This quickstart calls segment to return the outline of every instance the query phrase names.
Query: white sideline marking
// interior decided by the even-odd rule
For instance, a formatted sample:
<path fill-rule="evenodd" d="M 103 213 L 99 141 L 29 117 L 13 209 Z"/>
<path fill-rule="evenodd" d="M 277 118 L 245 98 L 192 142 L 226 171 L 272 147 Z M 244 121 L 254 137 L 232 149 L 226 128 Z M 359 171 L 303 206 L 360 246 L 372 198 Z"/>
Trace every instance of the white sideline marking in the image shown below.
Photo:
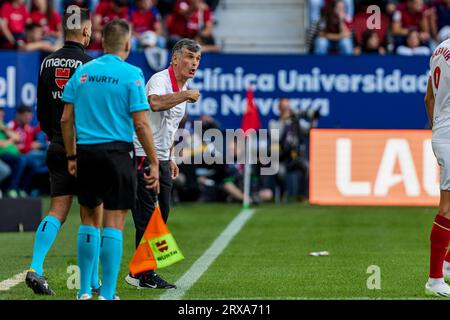
<path fill-rule="evenodd" d="M 24 272 L 17 274 L 14 276 L 10 278 L 0 282 L 0 291 L 7 291 L 13 287 L 24 281 L 27 271 L 24 271 Z"/>
<path fill-rule="evenodd" d="M 253 216 L 255 210 L 251 209 L 243 209 L 229 224 L 227 227 L 203 254 L 176 283 L 177 289 L 170 289 L 159 297 L 160 300 L 176 300 L 181 299 L 184 295 L 195 283 L 198 280 L 214 261 L 223 251 L 234 237 L 241 229 L 246 222 Z"/>

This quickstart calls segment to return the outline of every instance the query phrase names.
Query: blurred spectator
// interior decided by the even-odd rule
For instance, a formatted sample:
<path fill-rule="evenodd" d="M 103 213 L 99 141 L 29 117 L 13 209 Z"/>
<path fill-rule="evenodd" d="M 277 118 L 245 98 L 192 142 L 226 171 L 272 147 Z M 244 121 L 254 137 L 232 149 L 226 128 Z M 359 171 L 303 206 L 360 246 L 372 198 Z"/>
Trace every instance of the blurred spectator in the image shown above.
<path fill-rule="evenodd" d="M 213 17 L 212 12 L 208 5 L 202 0 L 194 0 L 194 6 L 195 10 L 189 16 L 187 20 L 187 37 L 194 38 L 199 35 L 203 38 L 213 38 Z"/>
<path fill-rule="evenodd" d="M 19 136 L 11 130 L 7 128 L 4 122 L 4 114 L 5 116 L 4 108 L 0 108 L 0 160 L 8 165 L 10 169 L 10 173 L 9 182 L 6 186 L 7 194 L 9 197 L 16 198 L 22 193 L 21 186 L 22 179 L 26 166 L 26 160 L 21 156 L 19 151 L 15 144 L 19 140 Z"/>
<path fill-rule="evenodd" d="M 170 39 L 169 40 L 174 43 L 180 39 L 188 36 L 187 27 L 187 21 L 189 16 L 196 10 L 196 6 L 197 0 L 177 0 L 173 8 L 172 12 L 168 15 L 166 23 L 167 23 L 168 34 Z"/>
<path fill-rule="evenodd" d="M 385 55 L 386 51 L 384 47 L 380 44 L 380 39 L 377 32 L 371 30 L 367 30 L 363 33 L 362 37 L 362 41 L 361 46 L 357 46 L 355 49 L 355 54 L 374 54 Z"/>
<path fill-rule="evenodd" d="M 32 4 L 31 9 L 30 16 L 32 23 L 39 25 L 43 28 L 44 37 L 48 40 L 54 42 L 58 39 L 62 39 L 62 21 L 61 17 L 57 11 L 53 7 L 52 1 L 42 0 L 32 0 Z"/>
<path fill-rule="evenodd" d="M 18 49 L 26 51 L 39 51 L 52 52 L 56 50 L 61 46 L 61 42 L 53 44 L 48 40 L 44 39 L 44 34 L 42 26 L 32 23 L 26 26 L 25 38 L 17 42 Z"/>
<path fill-rule="evenodd" d="M 402 55 L 408 56 L 417 55 L 425 55 L 427 56 L 431 54 L 431 50 L 426 46 L 421 46 L 419 34 L 417 31 L 410 31 L 407 37 L 406 41 L 406 45 L 402 45 L 397 48 L 397 54 Z"/>
<path fill-rule="evenodd" d="M 207 130 L 212 129 L 220 130 L 219 124 L 210 116 L 203 115 L 196 123 L 201 122 L 202 132 L 194 132 L 194 123 L 186 116 L 180 124 L 180 128 L 183 128 L 187 136 L 183 136 L 182 147 L 183 145 L 183 152 L 180 160 L 190 164 L 180 164 L 180 179 L 175 180 L 174 185 L 177 185 L 179 189 L 178 196 L 180 200 L 188 198 L 197 198 L 196 200 L 209 202 L 214 201 L 221 201 L 225 200 L 222 188 L 222 184 L 224 168 L 224 164 L 219 164 L 196 163 L 195 159 L 201 152 L 204 156 L 205 153 L 212 154 L 222 157 L 221 151 L 215 148 L 217 141 L 204 140 L 204 134 Z"/>
<path fill-rule="evenodd" d="M 309 3 L 309 14 L 310 24 L 314 24 L 318 23 L 321 17 L 325 7 L 328 5 L 330 5 L 331 1 L 329 0 L 310 0 Z M 346 18 L 346 19 L 350 21 L 353 19 L 354 11 L 354 5 L 353 0 L 345 0 Z"/>
<path fill-rule="evenodd" d="M 386 13 L 390 16 L 392 16 L 395 12 L 397 8 L 397 6 L 399 2 L 398 0 L 387 0 L 386 9 Z"/>
<path fill-rule="evenodd" d="M 204 1 L 200 0 L 198 10 L 196 11 L 189 17 L 187 27 L 188 27 L 189 37 L 194 37 L 199 43 L 202 47 L 202 52 L 216 52 L 220 51 L 220 47 L 216 43 L 215 39 L 213 35 L 213 25 L 214 23 L 213 18 L 212 11 Z"/>
<path fill-rule="evenodd" d="M 22 185 L 23 190 L 30 191 L 31 182 L 34 176 L 40 174 L 48 172 L 45 162 L 46 158 L 45 147 L 47 146 L 43 143 L 38 141 L 39 139 L 39 135 L 41 131 L 39 126 L 36 127 L 30 126 L 33 118 L 33 111 L 31 107 L 22 104 L 21 106 L 17 107 L 16 118 L 8 124 L 8 128 L 20 136 L 16 144 L 23 158 L 26 159 L 26 173 L 23 178 Z"/>
<path fill-rule="evenodd" d="M 31 124 L 33 117 L 33 111 L 31 107 L 24 105 L 19 105 L 16 110 L 16 118 L 8 123 L 8 128 L 15 132 L 19 137 L 19 141 L 16 142 L 16 145 L 19 149 L 20 153 L 25 154 L 33 150 L 38 150 L 42 148 L 41 143 L 37 142 L 37 135 L 39 134 L 40 130 L 39 126 L 35 127 L 32 127 Z"/>
<path fill-rule="evenodd" d="M 334 0 L 325 13 L 324 20 L 321 21 L 319 28 L 319 33 L 315 41 L 315 54 L 324 55 L 328 53 L 330 48 L 335 47 L 340 54 L 351 55 L 353 51 L 353 44 L 352 35 L 350 28 L 351 21 L 346 20 L 347 15 L 344 2 L 341 0 Z"/>
<path fill-rule="evenodd" d="M 18 40 L 23 40 L 25 37 L 25 27 L 28 22 L 30 22 L 30 18 L 29 13 L 25 4 L 23 0 L 12 0 L 10 1 L 5 1 L 2 5 L 0 9 L 0 17 L 2 20 L 2 31 L 4 36 L 9 43 L 9 48 L 14 48 Z"/>
<path fill-rule="evenodd" d="M 200 35 L 198 35 L 195 39 L 201 46 L 202 53 L 203 52 L 218 52 L 221 50 L 220 46 L 217 45 L 214 38 L 212 37 L 204 37 Z"/>
<path fill-rule="evenodd" d="M 386 47 L 388 43 L 387 38 L 389 28 L 390 24 L 390 19 L 388 15 L 382 12 L 379 18 L 380 26 L 375 28 L 372 26 L 368 26 L 368 22 L 371 17 L 374 13 L 371 11 L 367 12 L 367 8 L 371 1 L 363 1 L 357 6 L 358 10 L 355 15 L 352 26 L 353 26 L 354 37 L 356 48 L 355 53 L 357 54 L 361 52 L 361 48 L 364 47 L 363 41 L 369 40 L 374 43 L 376 37 L 380 47 Z M 365 32 L 373 32 L 377 33 L 377 36 L 374 36 L 364 39 Z M 379 1 L 378 5 L 383 6 L 385 1 Z M 368 37 L 367 33 L 365 36 Z M 373 2 L 377 3 L 377 1 Z"/>
<path fill-rule="evenodd" d="M 237 159 L 243 159 L 243 153 L 246 151 L 234 140 L 229 143 L 227 152 L 232 152 L 235 157 L 235 163 L 231 164 L 225 164 L 222 183 L 222 188 L 226 195 L 228 201 L 237 201 L 242 202 L 244 199 L 244 164 L 238 163 Z M 251 165 L 250 204 L 257 204 L 264 202 L 272 201 L 273 197 L 273 191 L 260 184 L 258 165 Z"/>
<path fill-rule="evenodd" d="M 213 51 L 219 49 L 215 45 L 215 40 L 213 36 L 213 17 L 212 12 L 208 5 L 202 0 L 178 0 L 176 3 L 172 12 L 167 19 L 167 25 L 169 37 L 169 47 L 170 47 L 181 38 L 190 38 L 197 39 L 204 45 L 207 50 Z"/>
<path fill-rule="evenodd" d="M 91 49 L 98 50 L 102 50 L 101 38 L 102 40 L 102 27 L 109 22 L 115 19 L 122 19 L 129 20 L 129 5 L 128 0 L 111 0 L 109 1 L 105 1 L 99 2 L 95 10 L 93 17 L 93 26 L 91 44 L 89 47 Z"/>
<path fill-rule="evenodd" d="M 131 21 L 133 28 L 132 48 L 135 50 L 139 47 L 156 47 L 165 48 L 166 41 L 163 35 L 163 31 L 161 21 L 161 17 L 159 11 L 156 6 L 154 6 L 153 0 L 136 0 L 136 9 L 131 12 Z"/>
<path fill-rule="evenodd" d="M 0 198 L 4 197 L 3 196 L 1 186 L 3 182 L 4 181 L 10 176 L 11 172 L 11 170 L 8 164 L 7 164 L 1 160 L 0 161 Z M 1 143 L 2 141 L 0 139 L 0 149 L 1 147 Z"/>
<path fill-rule="evenodd" d="M 450 0 L 445 0 L 442 2 L 438 2 L 434 4 L 434 8 L 431 20 L 431 30 L 435 43 L 439 43 L 445 40 L 450 37 Z"/>
<path fill-rule="evenodd" d="M 430 32 L 429 19 L 431 11 L 426 8 L 422 0 L 407 0 L 407 2 L 398 4 L 397 9 L 393 15 L 392 32 L 394 36 L 395 47 L 405 44 L 409 31 L 414 30 L 419 32 L 419 40 L 426 45 L 430 39 Z"/>
<path fill-rule="evenodd" d="M 269 129 L 274 130 L 279 130 L 280 142 L 280 165 L 279 172 L 277 176 L 278 183 L 282 185 L 282 192 L 289 197 L 298 197 L 301 199 L 307 199 L 309 192 L 308 188 L 309 174 L 308 148 L 309 132 L 311 128 L 317 126 L 317 122 L 319 115 L 319 110 L 310 109 L 296 114 L 292 109 L 289 101 L 286 97 L 279 100 L 279 111 L 280 115 L 278 119 L 269 121 Z"/>

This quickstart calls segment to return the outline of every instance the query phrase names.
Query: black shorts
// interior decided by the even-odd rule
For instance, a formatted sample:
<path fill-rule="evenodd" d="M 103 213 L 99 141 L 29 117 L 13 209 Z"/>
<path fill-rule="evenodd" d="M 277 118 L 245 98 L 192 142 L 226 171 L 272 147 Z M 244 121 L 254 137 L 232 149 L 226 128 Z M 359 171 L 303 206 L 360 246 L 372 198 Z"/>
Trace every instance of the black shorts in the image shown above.
<path fill-rule="evenodd" d="M 54 197 L 70 195 L 77 195 L 77 182 L 74 176 L 70 175 L 68 171 L 68 162 L 66 158 L 66 153 L 63 145 L 58 143 L 51 143 L 47 151 L 46 163 L 49 169 L 50 183 L 51 197 Z"/>
<path fill-rule="evenodd" d="M 77 145 L 77 172 L 79 193 L 78 198 L 80 205 L 90 208 L 94 208 L 103 203 L 105 210 L 122 210 L 133 209 L 135 204 L 137 184 L 136 175 L 136 160 L 133 143 L 117 142 L 100 144 L 90 145 Z"/>

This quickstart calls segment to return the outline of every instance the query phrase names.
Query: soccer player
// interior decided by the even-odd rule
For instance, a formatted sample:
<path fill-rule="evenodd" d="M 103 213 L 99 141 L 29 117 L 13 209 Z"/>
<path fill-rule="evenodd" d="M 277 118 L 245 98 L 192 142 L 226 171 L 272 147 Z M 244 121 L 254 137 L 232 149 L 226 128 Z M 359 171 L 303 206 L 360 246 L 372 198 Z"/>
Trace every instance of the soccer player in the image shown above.
<path fill-rule="evenodd" d="M 146 91 L 151 110 L 149 114 L 149 120 L 154 136 L 156 149 L 159 162 L 159 173 L 160 191 L 158 195 L 154 190 L 146 189 L 144 175 L 145 168 L 149 165 L 145 151 L 137 139 L 135 139 L 136 154 L 138 158 L 138 187 L 136 207 L 132 212 L 136 230 L 136 247 L 138 246 L 145 231 L 147 225 L 155 208 L 155 202 L 158 200 L 164 221 L 167 222 L 170 209 L 170 198 L 172 186 L 172 180 L 178 176 L 179 171 L 172 153 L 175 134 L 180 122 L 185 114 L 187 102 L 196 102 L 200 95 L 199 90 L 187 90 L 187 80 L 193 78 L 198 68 L 201 56 L 201 47 L 196 41 L 189 39 L 182 39 L 177 42 L 173 48 L 171 65 L 166 69 L 153 75 L 146 85 Z M 126 278 L 126 282 L 139 288 L 171 289 L 177 286 L 168 283 L 152 270 L 149 271 L 138 275 L 129 274 Z"/>
<path fill-rule="evenodd" d="M 77 192 L 76 181 L 74 177 L 70 175 L 67 169 L 67 162 L 63 141 L 60 122 L 64 107 L 64 103 L 60 100 L 64 87 L 78 66 L 79 66 L 93 59 L 84 52 L 89 43 L 91 32 L 91 24 L 89 12 L 85 9 L 80 9 L 80 23 L 78 27 L 69 23 L 75 13 L 65 13 L 63 27 L 65 42 L 64 47 L 52 54 L 46 57 L 42 63 L 38 83 L 37 106 L 37 116 L 41 127 L 51 142 L 47 152 L 47 165 L 49 169 L 51 189 L 51 201 L 49 213 L 42 221 L 36 231 L 33 254 L 30 270 L 26 276 L 26 284 L 37 294 L 50 295 L 54 294 L 43 275 L 43 263 L 62 225 L 66 219 L 72 203 L 72 198 Z M 99 239 L 99 231 L 98 227 L 101 215 L 101 207 L 94 214 L 90 225 L 95 239 Z M 95 289 L 99 288 L 98 273 L 98 258 L 90 279 L 90 285 Z"/>
<path fill-rule="evenodd" d="M 430 60 L 430 76 L 428 80 L 427 90 L 425 98 L 426 109 L 432 131 L 432 148 L 440 167 L 440 200 L 437 217 L 436 215 L 432 228 L 430 239 L 431 243 L 430 266 L 429 278 L 425 286 L 425 293 L 428 295 L 450 297 L 450 287 L 443 279 L 450 280 L 450 251 L 447 249 L 450 242 L 450 60 L 450 38 L 440 44 L 434 52 Z"/>
<path fill-rule="evenodd" d="M 66 85 L 62 99 L 66 103 L 61 121 L 65 148 L 69 159 L 68 168 L 71 174 L 77 176 L 79 187 L 78 199 L 82 210 L 86 210 L 87 216 L 82 217 L 78 238 L 78 264 L 80 268 L 80 288 L 77 299 L 87 300 L 92 298 L 92 294 L 89 279 L 97 254 L 98 243 L 94 239 L 98 232 L 86 224 L 86 218 L 92 219 L 97 209 L 103 204 L 104 211 L 103 230 L 101 240 L 100 259 L 102 267 L 102 285 L 100 289 L 99 300 L 110 300 L 115 299 L 116 284 L 122 255 L 122 247 L 123 231 L 127 212 L 134 207 L 136 196 L 136 161 L 133 141 L 135 132 L 148 158 L 151 174 L 144 177 L 148 186 L 159 189 L 158 174 L 158 162 L 147 114 L 149 107 L 145 92 L 143 74 L 140 69 L 123 61 L 128 57 L 131 46 L 131 26 L 124 20 L 114 20 L 104 26 L 102 43 L 105 55 L 80 67 Z M 76 129 L 76 141 L 75 139 L 74 124 Z"/>

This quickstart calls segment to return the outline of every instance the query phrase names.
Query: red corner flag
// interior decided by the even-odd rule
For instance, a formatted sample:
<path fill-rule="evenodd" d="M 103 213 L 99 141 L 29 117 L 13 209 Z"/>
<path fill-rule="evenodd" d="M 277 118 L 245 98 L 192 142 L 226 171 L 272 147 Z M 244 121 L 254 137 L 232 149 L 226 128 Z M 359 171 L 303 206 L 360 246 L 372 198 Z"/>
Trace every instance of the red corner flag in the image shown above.
<path fill-rule="evenodd" d="M 258 109 L 254 101 L 254 98 L 253 89 L 251 85 L 247 90 L 247 106 L 246 110 L 243 115 L 241 127 L 244 132 L 248 132 L 246 131 L 250 129 L 256 129 L 254 130 L 260 129 L 261 125 L 259 117 Z"/>

